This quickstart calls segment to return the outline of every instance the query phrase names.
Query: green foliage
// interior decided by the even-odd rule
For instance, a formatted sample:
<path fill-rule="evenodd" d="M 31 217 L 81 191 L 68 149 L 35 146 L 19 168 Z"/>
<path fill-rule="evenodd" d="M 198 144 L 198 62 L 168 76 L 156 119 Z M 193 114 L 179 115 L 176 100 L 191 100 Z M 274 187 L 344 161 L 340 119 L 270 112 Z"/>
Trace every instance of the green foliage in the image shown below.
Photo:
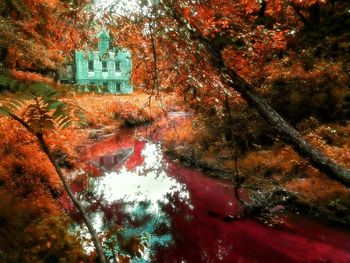
<path fill-rule="evenodd" d="M 137 235 L 133 235 L 127 234 L 128 231 L 119 225 L 107 224 L 104 237 L 105 239 L 103 243 L 105 252 L 107 257 L 111 260 L 117 256 L 118 259 L 122 261 L 119 262 L 124 262 L 123 259 L 130 263 L 129 259 L 138 261 L 143 262 L 143 255 L 147 247 L 148 237 L 144 232 L 142 236 Z M 91 240 L 84 240 L 89 242 Z"/>
<path fill-rule="evenodd" d="M 4 75 L 0 75 L 0 91 L 3 90 L 7 90 L 13 92 L 17 91 L 21 87 L 22 90 L 23 86 L 23 85 L 20 86 L 18 81 L 13 79 L 9 77 Z"/>
<path fill-rule="evenodd" d="M 0 102 L 0 116 L 8 116 L 21 121 L 26 124 L 30 131 L 36 134 L 41 133 L 42 134 L 44 130 L 53 131 L 59 128 L 64 129 L 72 125 L 74 122 L 82 126 L 86 126 L 86 121 L 82 108 L 72 99 L 62 99 L 60 93 L 54 88 L 46 84 L 40 83 L 36 83 L 32 84 L 27 87 L 22 83 L 14 82 L 10 78 L 1 76 L 0 81 L 0 85 L 9 86 L 11 91 L 18 87 L 20 91 L 14 94 L 11 99 Z"/>

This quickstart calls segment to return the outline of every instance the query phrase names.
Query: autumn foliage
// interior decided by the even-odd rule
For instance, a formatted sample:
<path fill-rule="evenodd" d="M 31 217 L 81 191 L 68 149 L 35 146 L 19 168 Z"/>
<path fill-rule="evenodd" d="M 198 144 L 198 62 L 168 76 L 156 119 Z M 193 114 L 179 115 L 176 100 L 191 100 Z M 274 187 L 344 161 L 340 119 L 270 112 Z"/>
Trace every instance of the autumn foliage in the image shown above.
<path fill-rule="evenodd" d="M 235 71 L 254 86 L 255 90 L 275 109 L 319 149 L 339 163 L 348 166 L 349 147 L 346 139 L 349 129 L 349 67 L 349 36 L 347 30 L 350 21 L 348 13 L 349 5 L 346 1 L 217 1 L 206 2 L 163 1 L 181 14 L 193 28 L 213 44 L 216 49 L 221 52 L 225 65 Z M 163 48 L 157 54 L 160 58 L 158 65 L 161 88 L 174 90 L 184 102 L 198 116 L 191 122 L 186 122 L 179 128 L 166 134 L 167 143 L 170 151 L 184 161 L 220 175 L 226 171 L 232 176 L 235 166 L 232 160 L 232 141 L 239 156 L 238 165 L 241 175 L 246 178 L 245 187 L 254 189 L 261 188 L 266 190 L 276 185 L 281 186 L 300 197 L 299 201 L 310 206 L 318 205 L 323 214 L 327 214 L 333 219 L 337 218 L 338 209 L 347 214 L 346 206 L 347 190 L 336 183 L 329 184 L 324 175 L 314 170 L 289 147 L 283 145 L 273 130 L 243 101 L 241 97 L 221 82 L 220 74 L 211 67 L 211 59 L 193 34 L 190 38 L 185 30 L 178 30 L 171 19 L 165 18 L 154 27 L 159 35 L 156 44 Z M 346 216 L 338 219 L 343 222 L 349 220 Z M 164 24 L 175 30 L 164 29 Z M 165 55 L 171 66 L 163 59 Z M 166 70 L 173 66 L 171 73 Z M 312 184 L 318 187 L 311 189 Z M 330 186 L 325 190 L 325 185 Z"/>
<path fill-rule="evenodd" d="M 233 70 L 254 86 L 255 91 L 300 132 L 303 137 L 336 162 L 350 168 L 350 67 L 349 2 L 342 0 L 260 0 L 164 1 L 187 20 L 186 26 L 180 24 L 171 17 L 163 5 L 149 5 L 144 0 L 142 4 L 147 12 L 134 14 L 130 17 L 120 16 L 107 11 L 101 24 L 109 30 L 114 44 L 131 50 L 133 67 L 132 81 L 137 91 L 135 95 L 118 96 L 89 93 L 81 94 L 53 83 L 59 69 L 76 48 L 88 47 L 93 31 L 89 26 L 94 16 L 84 1 L 30 0 L 20 1 L 0 1 L 0 57 L 1 91 L 12 91 L 0 95 L 6 101 L 16 96 L 21 83 L 27 87 L 40 81 L 63 91 L 67 99 L 74 97 L 87 115 L 87 127 L 80 129 L 75 126 L 60 132 L 47 133 L 47 141 L 62 169 L 79 168 L 79 146 L 107 137 L 123 128 L 159 121 L 154 129 L 160 128 L 164 146 L 173 157 L 189 165 L 198 167 L 215 176 L 231 178 L 239 172 L 242 188 L 253 196 L 258 190 L 267 193 L 281 188 L 295 198 L 290 206 L 315 216 L 321 215 L 346 224 L 350 222 L 349 190 L 316 170 L 278 137 L 273 129 L 242 98 L 239 94 L 223 81 L 222 74 L 213 65 L 213 58 L 195 36 L 189 34 L 185 27 L 191 27 L 212 44 L 222 57 L 226 67 Z M 46 262 L 42 258 L 61 258 L 70 262 L 87 261 L 78 239 L 66 230 L 70 222 L 61 210 L 59 198 L 62 194 L 62 188 L 54 170 L 31 135 L 13 121 L 1 118 L 0 125 L 0 251 L 7 262 Z M 178 124 L 167 119 L 168 111 L 184 110 L 190 114 Z M 4 237 L 9 234 L 15 238 L 10 242 Z"/>
<path fill-rule="evenodd" d="M 78 262 L 85 258 L 80 244 L 75 237 L 67 232 L 67 226 L 70 222 L 59 208 L 61 205 L 57 198 L 62 195 L 62 188 L 52 166 L 36 144 L 34 138 L 14 122 L 2 118 L 0 122 L 0 137 L 2 147 L 0 153 L 0 194 L 1 198 L 0 207 L 2 212 L 0 218 L 0 248 L 4 262 L 44 262 L 41 258 L 60 258 L 68 260 L 73 257 Z M 57 154 L 67 152 L 71 149 L 69 145 L 63 145 L 62 137 L 67 136 L 71 137 L 67 134 L 51 136 L 50 141 Z M 69 159 L 64 159 L 62 165 L 70 163 Z"/>
<path fill-rule="evenodd" d="M 27 70 L 41 73 L 51 71 L 58 71 L 57 66 L 65 62 L 67 56 L 70 56 L 72 51 L 81 45 L 87 38 L 86 23 L 88 23 L 92 17 L 91 13 L 84 12 L 84 7 L 74 2 L 50 0 L 21 1 L 14 0 L 0 2 L 0 47 L 1 61 L 3 61 L 6 68 Z"/>

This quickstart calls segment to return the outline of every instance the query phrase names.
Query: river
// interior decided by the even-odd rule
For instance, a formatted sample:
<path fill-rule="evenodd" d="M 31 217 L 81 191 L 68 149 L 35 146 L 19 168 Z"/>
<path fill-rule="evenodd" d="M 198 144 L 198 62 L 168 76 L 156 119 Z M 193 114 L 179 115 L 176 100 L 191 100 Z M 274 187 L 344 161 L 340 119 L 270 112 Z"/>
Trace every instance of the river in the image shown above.
<path fill-rule="evenodd" d="M 135 130 L 128 130 L 116 136 L 87 147 L 82 152 L 82 162 L 84 169 L 74 174 L 71 180 L 72 189 L 87 208 L 97 230 L 104 238 L 106 254 L 111 257 L 116 254 L 131 254 L 131 262 L 186 262 L 190 263 L 211 262 L 337 262 L 350 262 L 350 232 L 346 229 L 301 216 L 281 216 L 276 225 L 266 225 L 253 218 L 236 219 L 238 204 L 234 197 L 233 190 L 229 181 L 212 179 L 198 170 L 185 167 L 171 160 L 164 155 L 159 142 L 150 141 L 139 136 Z M 86 230 L 78 223 L 74 229 L 83 237 L 88 237 Z M 117 154 L 123 149 L 129 149 L 127 157 L 120 159 Z M 89 250 L 88 240 L 85 245 Z"/>

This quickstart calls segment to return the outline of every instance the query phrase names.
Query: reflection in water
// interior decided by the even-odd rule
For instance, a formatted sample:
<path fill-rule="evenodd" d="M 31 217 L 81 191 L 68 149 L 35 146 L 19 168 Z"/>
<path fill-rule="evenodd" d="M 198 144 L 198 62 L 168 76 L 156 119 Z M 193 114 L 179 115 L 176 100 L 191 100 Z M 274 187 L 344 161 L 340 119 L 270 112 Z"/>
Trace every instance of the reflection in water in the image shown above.
<path fill-rule="evenodd" d="M 167 167 L 167 163 L 163 161 L 163 157 L 159 145 L 147 143 L 142 153 L 144 160 L 143 164 L 130 172 L 126 167 L 122 167 L 118 172 L 107 173 L 104 177 L 93 178 L 91 183 L 94 195 L 102 197 L 104 201 L 110 204 L 116 201 L 121 200 L 128 202 L 151 201 L 153 211 L 158 212 L 158 201 L 163 200 L 166 194 L 185 190 L 185 186 L 178 183 L 175 179 L 168 176 L 166 172 Z M 188 193 L 183 191 L 183 196 L 184 198 L 188 197 Z"/>
<path fill-rule="evenodd" d="M 182 202 L 188 202 L 189 198 L 189 194 L 185 185 L 180 183 L 173 178 L 167 175 L 168 164 L 164 160 L 159 144 L 151 143 L 147 142 L 140 154 L 143 158 L 143 163 L 130 171 L 125 165 L 115 172 L 108 172 L 121 163 L 116 154 L 100 156 L 98 161 L 91 162 L 94 166 L 105 171 L 105 175 L 98 177 L 93 177 L 89 179 L 89 186 L 80 196 L 83 203 L 87 206 L 88 195 L 98 201 L 99 207 L 91 212 L 90 216 L 97 231 L 101 233 L 111 226 L 111 222 L 116 223 L 123 226 L 123 230 L 119 234 L 126 240 L 135 237 L 141 238 L 147 243 L 147 248 L 141 258 L 135 258 L 132 262 L 143 262 L 150 258 L 153 249 L 160 246 L 165 247 L 172 243 L 172 238 L 169 230 L 170 226 L 170 222 L 166 215 L 161 208 L 169 203 L 168 196 L 172 196 L 176 193 Z M 114 247 L 119 253 L 126 252 L 120 247 Z M 87 249 L 94 249 L 86 243 L 85 245 Z M 87 230 L 78 229 L 87 235 Z M 131 148 L 127 149 L 129 154 Z"/>
<path fill-rule="evenodd" d="M 87 182 L 78 187 L 74 186 L 84 204 L 88 209 L 95 227 L 104 237 L 104 248 L 110 258 L 123 254 L 131 256 L 133 262 L 185 262 L 189 263 L 224 262 L 285 262 L 350 262 L 350 235 L 348 231 L 332 227 L 304 218 L 283 218 L 283 222 L 277 227 L 268 227 L 250 218 L 234 220 L 237 209 L 237 203 L 234 199 L 232 189 L 229 185 L 205 176 L 200 171 L 183 167 L 166 159 L 163 155 L 159 144 L 137 140 L 131 136 L 126 136 L 121 139 L 101 142 L 86 153 L 87 159 L 92 161 L 92 165 L 87 166 L 93 175 Z M 128 149 L 129 155 L 122 163 L 116 161 L 115 154 L 123 149 Z M 81 237 L 88 237 L 86 230 L 77 225 L 76 229 L 82 232 Z M 146 250 L 136 244 L 146 243 Z"/>
<path fill-rule="evenodd" d="M 104 172 L 112 172 L 112 170 L 116 168 L 122 164 L 133 154 L 134 150 L 134 148 L 127 148 L 121 150 L 116 153 L 100 156 L 99 157 L 98 161 L 90 160 L 89 163 Z"/>

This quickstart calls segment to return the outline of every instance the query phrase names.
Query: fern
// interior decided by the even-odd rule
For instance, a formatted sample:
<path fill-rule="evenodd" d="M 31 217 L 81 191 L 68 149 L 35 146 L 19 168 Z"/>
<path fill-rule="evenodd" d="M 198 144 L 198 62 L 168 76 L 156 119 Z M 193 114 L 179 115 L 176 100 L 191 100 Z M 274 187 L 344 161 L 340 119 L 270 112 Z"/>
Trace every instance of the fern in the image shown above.
<path fill-rule="evenodd" d="M 54 88 L 46 84 L 40 83 L 35 83 L 25 87 L 24 83 L 13 82 L 8 78 L 0 78 L 0 84 L 9 86 L 11 91 L 14 86 L 20 87 L 22 91 L 16 93 L 14 97 L 6 101 L 0 102 L 0 115 L 12 117 L 18 121 L 20 120 L 24 122 L 30 130 L 32 132 L 36 134 L 42 134 L 45 130 L 50 131 L 54 131 L 59 128 L 64 129 L 75 123 L 81 126 L 86 126 L 87 123 L 82 108 L 71 98 L 62 99 L 60 93 Z M 12 82 L 13 87 L 10 86 Z"/>
<path fill-rule="evenodd" d="M 89 231 L 101 263 L 106 262 L 102 246 L 95 230 L 87 215 L 86 211 L 79 201 L 74 195 L 62 171 L 50 150 L 49 146 L 46 142 L 44 136 L 44 131 L 54 131 L 58 128 L 66 128 L 75 122 L 81 125 L 86 125 L 86 121 L 82 110 L 74 100 L 70 99 L 61 99 L 60 93 L 55 89 L 47 84 L 40 83 L 36 83 L 25 87 L 23 92 L 17 92 L 14 98 L 10 98 L 0 103 L 0 115 L 6 116 L 10 117 L 22 125 L 29 132 L 35 136 L 41 149 L 46 155 L 52 164 L 60 179 L 67 194 L 79 212 Z M 10 85 L 9 81 L 6 85 Z"/>

